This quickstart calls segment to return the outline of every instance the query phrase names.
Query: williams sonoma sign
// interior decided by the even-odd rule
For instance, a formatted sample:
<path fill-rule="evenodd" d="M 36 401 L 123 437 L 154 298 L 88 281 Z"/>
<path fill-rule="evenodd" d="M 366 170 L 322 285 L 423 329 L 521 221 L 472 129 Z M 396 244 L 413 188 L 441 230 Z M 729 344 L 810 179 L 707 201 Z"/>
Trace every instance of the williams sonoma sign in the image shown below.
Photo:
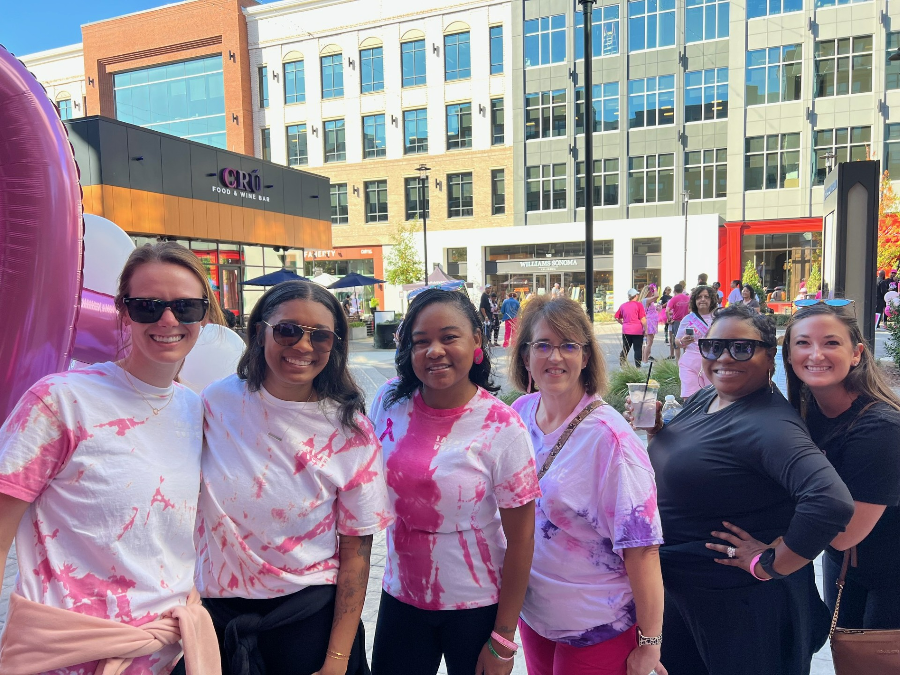
<path fill-rule="evenodd" d="M 261 178 L 257 172 L 246 172 L 231 168 L 223 168 L 219 174 L 219 178 L 222 186 L 214 185 L 212 191 L 227 195 L 233 195 L 240 198 L 266 202 L 270 201 L 269 197 L 259 194 L 263 188 Z"/>

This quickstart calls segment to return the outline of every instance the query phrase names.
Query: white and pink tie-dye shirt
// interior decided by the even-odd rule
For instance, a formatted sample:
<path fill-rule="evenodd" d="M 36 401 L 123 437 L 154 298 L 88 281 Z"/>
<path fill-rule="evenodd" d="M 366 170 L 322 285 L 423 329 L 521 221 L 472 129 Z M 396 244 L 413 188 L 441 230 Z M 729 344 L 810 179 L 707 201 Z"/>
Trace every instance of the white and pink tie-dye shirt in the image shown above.
<path fill-rule="evenodd" d="M 543 637 L 575 646 L 588 646 L 614 638 L 636 622 L 634 600 L 622 557 L 623 549 L 663 544 L 660 519 L 657 509 L 654 474 L 646 451 L 636 434 L 610 405 L 601 405 L 580 423 L 540 482 L 542 495 L 536 502 L 535 550 L 529 584 L 522 611 L 524 621 Z M 540 468 L 572 419 L 596 397 L 585 395 L 565 421 L 553 432 L 544 434 L 534 420 L 541 394 L 522 396 L 513 403 L 528 428 L 537 453 L 537 464 Z"/>
<path fill-rule="evenodd" d="M 205 440 L 202 467 L 203 475 L 196 534 L 198 559 L 195 584 L 203 597 L 274 598 L 316 585 L 336 584 L 339 565 L 338 535 L 365 536 L 384 530 L 393 519 L 383 475 L 381 449 L 368 418 L 362 415 L 355 416 L 363 434 L 341 428 L 337 405 L 330 401 L 306 403 L 279 400 L 263 389 L 251 393 L 244 381 L 233 375 L 207 387 L 202 394 L 205 410 Z"/>
<path fill-rule="evenodd" d="M 506 544 L 498 509 L 518 508 L 534 500 L 539 494 L 533 450 L 528 434 L 516 412 L 481 387 L 467 405 L 452 409 L 434 409 L 427 406 L 419 393 L 384 410 L 383 399 L 393 380 L 382 387 L 371 406 L 370 415 L 383 446 L 388 490 L 397 519 L 387 532 L 388 556 L 382 589 L 396 599 L 419 608 L 433 610 L 477 608 L 497 603 Z"/>
<path fill-rule="evenodd" d="M 185 604 L 193 583 L 195 555 L 192 537 L 200 483 L 200 458 L 202 446 L 202 408 L 199 396 L 178 384 L 160 390 L 132 377 L 134 389 L 119 366 L 109 362 L 44 378 L 27 391 L 0 430 L 0 492 L 30 503 L 16 534 L 18 565 L 17 591 L 27 599 L 50 606 L 132 625 L 145 625 L 173 606 Z M 125 672 L 129 675 L 168 674 L 182 652 L 176 643 L 152 655 L 137 658 Z M 96 662 L 57 670 L 55 675 L 88 675 L 94 673 Z M 155 416 L 147 400 L 160 409 L 172 397 L 170 402 Z"/>

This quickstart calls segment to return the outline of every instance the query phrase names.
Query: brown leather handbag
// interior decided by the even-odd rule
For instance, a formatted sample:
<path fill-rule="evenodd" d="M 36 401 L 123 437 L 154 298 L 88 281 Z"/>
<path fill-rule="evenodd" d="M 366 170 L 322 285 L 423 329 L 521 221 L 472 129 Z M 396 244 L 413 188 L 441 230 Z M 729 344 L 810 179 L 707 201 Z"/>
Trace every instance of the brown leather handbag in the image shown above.
<path fill-rule="evenodd" d="M 900 630 L 896 629 L 883 630 L 877 629 L 850 629 L 837 627 L 838 616 L 848 568 L 851 562 L 856 566 L 856 548 L 845 551 L 841 572 L 837 583 L 838 593 L 829 635 L 835 675 L 900 675 Z"/>

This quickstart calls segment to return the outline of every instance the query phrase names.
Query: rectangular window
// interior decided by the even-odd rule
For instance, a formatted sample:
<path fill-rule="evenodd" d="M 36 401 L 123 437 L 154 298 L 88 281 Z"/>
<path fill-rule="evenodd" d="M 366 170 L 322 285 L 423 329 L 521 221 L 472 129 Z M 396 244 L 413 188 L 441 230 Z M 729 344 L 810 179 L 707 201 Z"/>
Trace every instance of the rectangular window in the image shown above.
<path fill-rule="evenodd" d="M 813 131 L 814 152 L 813 185 L 824 185 L 830 160 L 830 166 L 834 167 L 839 163 L 851 161 L 865 161 L 868 157 L 871 140 L 871 127 L 849 127 Z"/>
<path fill-rule="evenodd" d="M 494 26 L 490 28 L 490 75 L 502 74 L 504 70 L 503 55 L 503 30 L 502 26 Z"/>
<path fill-rule="evenodd" d="M 729 22 L 730 4 L 728 0 L 686 0 L 685 21 L 685 43 L 692 43 L 729 37 Z"/>
<path fill-rule="evenodd" d="M 446 106 L 447 118 L 447 150 L 466 148 L 472 148 L 472 124 L 471 103 L 460 103 Z"/>
<path fill-rule="evenodd" d="M 385 120 L 385 114 L 363 116 L 363 124 L 364 158 L 373 158 L 384 157 L 386 153 Z"/>
<path fill-rule="evenodd" d="M 633 52 L 670 46 L 675 45 L 675 0 L 629 0 L 628 5 L 628 26 L 629 52 Z"/>
<path fill-rule="evenodd" d="M 728 106 L 728 68 L 719 68 L 700 71 L 693 71 L 685 73 L 685 123 L 705 121 L 727 118 Z"/>
<path fill-rule="evenodd" d="M 566 136 L 566 89 L 560 89 L 552 91 L 530 93 L 525 95 L 525 140 L 531 140 L 562 136 Z"/>
<path fill-rule="evenodd" d="M 459 173 L 457 174 L 448 174 L 447 178 L 448 188 L 448 218 L 469 217 L 473 215 L 473 196 L 472 173 Z"/>
<path fill-rule="evenodd" d="M 803 7 L 803 0 L 748 0 L 747 7 L 747 18 L 750 19 L 760 17 L 776 15 L 802 11 Z"/>
<path fill-rule="evenodd" d="M 820 8 L 840 6 L 847 5 L 852 3 L 863 2 L 868 0 L 816 0 L 815 4 L 816 8 Z"/>
<path fill-rule="evenodd" d="M 795 188 L 800 186 L 800 133 L 789 133 L 785 134 L 751 137 L 745 139 L 745 190 L 767 190 L 785 188 Z"/>
<path fill-rule="evenodd" d="M 887 170 L 891 176 L 900 176 L 900 123 L 887 124 L 885 128 L 885 147 L 884 154 L 885 160 L 882 168 Z"/>
<path fill-rule="evenodd" d="M 323 123 L 324 129 L 324 139 L 325 163 L 342 161 L 346 161 L 345 123 L 343 119 L 326 121 Z"/>
<path fill-rule="evenodd" d="M 387 185 L 387 180 L 378 180 L 364 183 L 366 216 L 365 219 L 367 223 L 372 222 L 387 222 L 388 218 Z"/>
<path fill-rule="evenodd" d="M 900 89 L 900 61 L 891 61 L 887 59 L 900 49 L 900 33 L 888 33 L 886 37 L 886 43 L 887 47 L 886 51 L 885 66 L 886 82 L 885 89 L 892 90 Z"/>
<path fill-rule="evenodd" d="M 496 215 L 505 214 L 505 169 L 496 169 L 491 171 L 491 193 L 492 215 Z"/>
<path fill-rule="evenodd" d="M 619 54 L 620 6 L 616 4 L 603 7 L 594 7 L 592 14 L 592 58 Z M 575 18 L 575 49 L 576 59 L 584 59 L 584 16 L 576 5 Z"/>
<path fill-rule="evenodd" d="M 873 39 L 871 35 L 860 36 L 819 41 L 815 42 L 815 87 L 814 96 L 818 98 L 872 92 Z"/>
<path fill-rule="evenodd" d="M 566 19 L 564 14 L 549 16 L 524 21 L 524 59 L 526 68 L 564 62 L 566 58 Z"/>
<path fill-rule="evenodd" d="M 271 136 L 269 128 L 263 128 L 261 131 L 261 158 L 265 161 L 271 161 Z"/>
<path fill-rule="evenodd" d="M 402 76 L 402 87 L 409 87 L 423 85 L 426 83 L 426 63 L 425 40 L 418 40 L 401 44 Z"/>
<path fill-rule="evenodd" d="M 423 215 L 420 200 L 424 203 L 424 218 L 430 218 L 429 187 L 427 180 L 423 180 L 419 177 L 405 178 L 406 214 L 406 220 L 422 219 Z"/>
<path fill-rule="evenodd" d="M 675 98 L 674 87 L 675 75 L 669 75 L 636 80 L 629 80 L 628 85 L 629 129 L 675 124 L 674 108 Z"/>
<path fill-rule="evenodd" d="M 502 145 L 505 141 L 505 123 L 504 102 L 504 98 L 495 98 L 491 100 L 491 126 L 492 135 L 491 145 Z"/>
<path fill-rule="evenodd" d="M 610 206 L 619 204 L 619 159 L 606 159 L 604 160 L 594 160 L 593 191 L 593 206 Z M 585 175 L 584 170 L 585 162 L 576 162 L 576 208 L 585 208 Z"/>
<path fill-rule="evenodd" d="M 330 187 L 331 219 L 332 224 L 348 224 L 348 191 L 346 183 L 336 184 L 332 183 Z"/>
<path fill-rule="evenodd" d="M 628 204 L 644 204 L 674 201 L 674 154 L 654 155 L 629 157 L 628 186 Z"/>
<path fill-rule="evenodd" d="M 299 166 L 306 165 L 308 161 L 307 130 L 306 124 L 301 124 L 297 125 L 287 126 L 288 162 L 288 166 Z"/>
<path fill-rule="evenodd" d="M 258 69 L 258 95 L 260 108 L 265 108 L 269 107 L 269 90 L 267 66 L 260 66 Z"/>
<path fill-rule="evenodd" d="M 593 85 L 592 109 L 593 113 L 593 133 L 612 131 L 617 131 L 619 127 L 619 82 Z M 580 87 L 575 90 L 576 109 L 575 114 L 575 134 L 581 134 L 585 133 L 584 120 L 584 88 Z"/>
<path fill-rule="evenodd" d="M 62 99 L 57 101 L 57 105 L 61 121 L 62 120 L 67 120 L 72 119 L 72 99 Z"/>
<path fill-rule="evenodd" d="M 542 211 L 566 209 L 566 167 L 565 163 L 526 167 L 526 211 Z"/>
<path fill-rule="evenodd" d="M 462 79 L 467 79 L 471 77 L 470 38 L 469 32 L 444 36 L 445 65 L 445 81 L 451 81 Z"/>
<path fill-rule="evenodd" d="M 749 51 L 747 55 L 745 102 L 747 106 L 800 100 L 802 87 L 802 44 L 792 44 L 783 46 Z"/>
<path fill-rule="evenodd" d="M 426 153 L 428 149 L 427 114 L 427 109 L 412 110 L 404 111 L 404 150 L 405 154 L 413 154 Z"/>
<path fill-rule="evenodd" d="M 704 199 L 725 198 L 727 194 L 727 152 L 725 148 L 712 150 L 692 151 L 685 153 L 685 188 L 691 201 Z"/>
<path fill-rule="evenodd" d="M 284 64 L 284 77 L 285 99 L 286 104 L 300 103 L 305 102 L 305 78 L 304 61 L 297 61 Z"/>
<path fill-rule="evenodd" d="M 343 97 L 344 93 L 343 84 L 343 67 L 342 54 L 339 53 L 328 56 L 322 57 L 322 98 L 327 99 Z"/>
<path fill-rule="evenodd" d="M 376 48 L 365 49 L 360 51 L 361 78 L 361 93 L 370 93 L 384 90 L 383 58 L 381 46 Z"/>

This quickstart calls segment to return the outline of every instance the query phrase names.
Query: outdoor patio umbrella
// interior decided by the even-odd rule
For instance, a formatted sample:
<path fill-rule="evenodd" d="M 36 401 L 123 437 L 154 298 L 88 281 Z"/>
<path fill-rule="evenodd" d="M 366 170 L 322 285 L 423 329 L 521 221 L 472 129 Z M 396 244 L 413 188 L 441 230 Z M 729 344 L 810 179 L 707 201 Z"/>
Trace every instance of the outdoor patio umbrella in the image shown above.
<path fill-rule="evenodd" d="M 350 273 L 327 287 L 330 289 L 334 289 L 354 287 L 369 286 L 377 284 L 385 283 L 383 280 L 372 277 L 364 276 L 357 273 Z"/>
<path fill-rule="evenodd" d="M 311 279 L 312 282 L 324 287 L 328 288 L 332 284 L 336 282 L 339 278 L 335 276 L 324 272 L 316 276 Z"/>
<path fill-rule="evenodd" d="M 445 290 L 457 290 L 465 286 L 465 282 L 461 280 L 450 280 L 452 281 L 443 282 L 436 284 L 432 284 L 427 287 L 422 287 L 408 292 L 407 296 L 407 300 L 411 300 L 416 296 L 426 290 L 436 289 Z"/>
<path fill-rule="evenodd" d="M 286 281 L 310 281 L 305 277 L 301 276 L 283 267 L 281 270 L 263 275 L 250 280 L 244 281 L 242 285 L 265 286 L 273 286 Z"/>

